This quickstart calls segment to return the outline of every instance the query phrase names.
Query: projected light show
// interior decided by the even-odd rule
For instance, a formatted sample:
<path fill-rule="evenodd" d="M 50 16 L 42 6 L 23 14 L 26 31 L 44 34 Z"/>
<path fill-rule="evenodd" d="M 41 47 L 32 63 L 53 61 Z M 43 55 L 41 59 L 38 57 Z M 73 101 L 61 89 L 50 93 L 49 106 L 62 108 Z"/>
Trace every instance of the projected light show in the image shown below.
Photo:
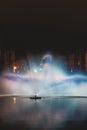
<path fill-rule="evenodd" d="M 53 97 L 58 96 L 79 96 L 86 97 L 87 95 L 87 87 L 86 89 L 87 83 L 87 76 L 83 75 L 84 74 L 79 74 L 77 73 L 69 75 L 70 74 L 66 73 L 65 68 L 58 66 L 58 64 L 55 59 L 54 61 L 53 55 L 49 54 L 44 54 L 40 60 L 39 66 L 37 67 L 34 61 L 34 63 L 31 63 L 35 65 L 33 66 L 31 65 L 29 70 L 27 69 L 26 73 L 20 73 L 20 74 L 16 72 L 15 73 L 10 72 L 6 72 L 4 71 L 0 77 L 1 87 L 0 85 L 1 92 L 0 90 L 0 95 L 3 96 L 7 94 L 7 96 L 11 95 L 28 96 L 32 97 L 34 96 L 41 97 L 45 97 L 49 96 Z M 37 60 L 36 58 L 35 61 Z"/>
<path fill-rule="evenodd" d="M 71 128 L 75 129 L 79 128 L 83 129 L 84 124 L 86 126 L 85 120 L 87 120 L 87 87 L 87 76 L 84 74 L 76 72 L 77 73 L 69 73 L 66 71 L 66 67 L 64 66 L 63 62 L 58 61 L 52 54 L 43 54 L 39 60 L 36 57 L 28 63 L 26 69 L 25 73 L 17 71 L 17 66 L 13 66 L 13 72 L 11 71 L 8 72 L 4 70 L 0 77 L 0 107 L 1 105 L 0 114 L 1 128 L 4 129 L 13 129 L 13 130 L 17 129 L 26 130 L 31 129 L 36 130 L 34 129 L 51 130 L 57 129 L 60 130 L 66 130 L 64 129 L 70 130 Z M 39 62 L 38 64 L 36 63 Z"/>

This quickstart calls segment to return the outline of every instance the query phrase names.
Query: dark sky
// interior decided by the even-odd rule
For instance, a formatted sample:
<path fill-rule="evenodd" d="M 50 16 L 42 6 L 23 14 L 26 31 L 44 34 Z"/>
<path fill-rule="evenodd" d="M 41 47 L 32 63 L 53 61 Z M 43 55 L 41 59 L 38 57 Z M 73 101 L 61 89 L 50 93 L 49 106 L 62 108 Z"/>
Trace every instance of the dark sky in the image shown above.
<path fill-rule="evenodd" d="M 62 52 L 62 53 L 69 52 L 81 48 L 87 48 L 87 1 L 85 0 L 34 0 L 7 0 L 2 0 L 4 1 L 0 1 L 0 47 L 9 49 L 10 48 L 14 48 L 18 52 L 21 54 L 27 52 L 36 53 L 48 51 L 57 52 L 55 53 Z"/>

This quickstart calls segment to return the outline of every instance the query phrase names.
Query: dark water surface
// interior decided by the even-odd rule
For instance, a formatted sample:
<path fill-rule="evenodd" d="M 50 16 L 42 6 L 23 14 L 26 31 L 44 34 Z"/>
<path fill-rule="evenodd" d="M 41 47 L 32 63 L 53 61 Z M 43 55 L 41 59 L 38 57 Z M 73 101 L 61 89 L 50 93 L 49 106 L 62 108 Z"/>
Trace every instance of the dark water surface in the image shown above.
<path fill-rule="evenodd" d="M 26 98 L 15 97 L 2 97 L 4 98 L 0 98 L 0 130 L 22 130 L 29 130 L 33 129 L 42 130 L 47 130 L 51 129 L 52 130 L 56 129 L 61 130 L 74 130 L 76 129 L 87 130 L 87 99 L 83 98 L 46 98 L 39 100 L 34 100 Z"/>

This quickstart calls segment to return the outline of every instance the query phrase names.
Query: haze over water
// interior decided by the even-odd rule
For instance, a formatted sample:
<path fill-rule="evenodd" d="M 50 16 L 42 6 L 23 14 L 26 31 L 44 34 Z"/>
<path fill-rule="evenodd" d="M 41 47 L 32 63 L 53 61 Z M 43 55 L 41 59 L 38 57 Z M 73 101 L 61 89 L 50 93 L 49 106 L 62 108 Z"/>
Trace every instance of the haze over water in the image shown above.
<path fill-rule="evenodd" d="M 43 56 L 39 65 L 40 66 L 36 66 L 35 62 L 34 64 L 33 62 L 32 65 L 29 70 L 26 70 L 26 73 L 16 73 L 18 72 L 12 73 L 8 72 L 10 73 L 5 72 L 0 76 L 0 80 L 1 84 L 0 89 L 1 90 L 0 93 L 3 94 L 11 94 L 24 95 L 29 96 L 38 95 L 43 97 L 48 96 L 87 96 L 87 76 L 80 74 L 70 75 L 67 73 L 66 72 L 64 67 L 60 67 L 58 63 L 57 62 L 53 60 L 52 55 L 48 54 L 47 54 Z M 62 63 L 61 66 L 63 66 Z"/>
<path fill-rule="evenodd" d="M 17 129 L 17 130 L 21 129 L 22 130 L 35 129 L 42 130 L 40 129 L 46 130 L 50 129 L 51 130 L 57 129 L 58 130 L 63 130 L 67 129 L 68 130 L 72 129 L 72 128 L 77 130 L 77 128 L 83 130 L 84 126 L 87 128 L 87 80 L 87 76 L 82 74 L 77 74 L 79 73 L 68 75 L 70 74 L 66 73 L 65 68 L 58 66 L 54 60 L 53 60 L 51 55 L 46 55 L 42 57 L 42 58 L 39 66 L 37 67 L 35 63 L 31 66 L 29 70 L 26 70 L 26 73 L 22 73 L 3 72 L 1 76 L 0 77 L 0 122 L 0 129 L 6 129 L 13 130 Z M 35 96 L 35 95 L 43 97 L 43 98 L 35 100 L 28 97 L 32 96 L 31 97 Z M 61 99 L 60 96 L 62 96 L 63 97 Z M 66 96 L 66 98 L 64 97 L 63 96 Z"/>

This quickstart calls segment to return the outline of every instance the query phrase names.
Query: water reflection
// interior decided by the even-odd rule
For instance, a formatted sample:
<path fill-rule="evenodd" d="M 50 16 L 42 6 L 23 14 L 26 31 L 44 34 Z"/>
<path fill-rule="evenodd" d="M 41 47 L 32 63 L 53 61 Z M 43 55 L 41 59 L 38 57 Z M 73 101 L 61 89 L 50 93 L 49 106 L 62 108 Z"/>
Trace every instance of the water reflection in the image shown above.
<path fill-rule="evenodd" d="M 80 123 L 87 121 L 87 99 L 75 98 L 65 98 L 67 99 L 62 98 L 58 99 L 59 98 L 50 98 L 38 100 L 32 100 L 27 98 L 9 97 L 8 98 L 4 97 L 5 98 L 0 98 L 0 116 L 1 126 L 4 128 L 6 125 L 6 129 L 8 127 L 12 129 L 19 129 L 19 127 L 21 127 L 20 129 L 45 129 L 43 130 L 52 129 L 60 129 L 67 128 L 67 126 L 69 126 L 68 122 L 74 122 L 73 126 L 77 125 L 77 123 L 79 123 L 78 126 L 82 124 Z"/>

